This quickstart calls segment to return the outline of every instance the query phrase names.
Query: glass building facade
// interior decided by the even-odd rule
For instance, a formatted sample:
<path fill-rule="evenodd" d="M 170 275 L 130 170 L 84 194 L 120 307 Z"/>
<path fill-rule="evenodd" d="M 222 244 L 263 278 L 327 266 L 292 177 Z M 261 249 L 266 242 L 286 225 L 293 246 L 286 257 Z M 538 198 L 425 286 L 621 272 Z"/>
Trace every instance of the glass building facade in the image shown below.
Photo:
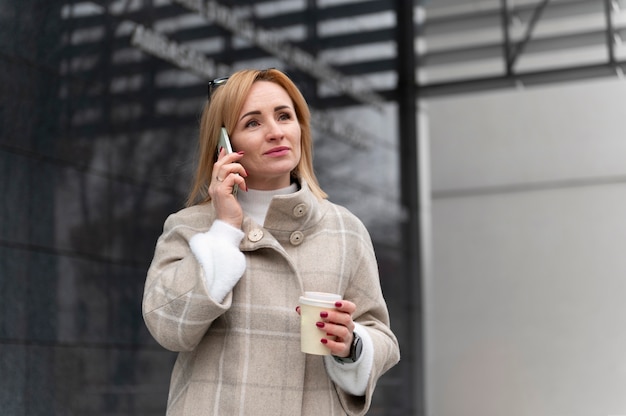
<path fill-rule="evenodd" d="M 315 162 L 321 184 L 332 200 L 353 210 L 370 229 L 380 263 L 381 279 L 392 317 L 392 326 L 405 350 L 409 337 L 401 239 L 402 211 L 399 207 L 398 154 L 395 107 L 384 100 L 381 109 L 349 97 L 311 73 L 204 18 L 180 2 L 138 1 L 90 2 L 18 0 L 0 2 L 0 375 L 0 407 L 2 415 L 164 415 L 170 373 L 175 355 L 158 346 L 145 329 L 140 309 L 146 272 L 166 216 L 183 206 L 193 167 L 199 115 L 204 104 L 208 77 L 244 67 L 278 67 L 292 75 L 319 116 L 315 125 Z M 340 15 L 346 2 L 269 2 L 223 1 L 238 17 L 258 26 L 280 24 L 280 34 L 306 52 L 318 49 L 311 31 L 326 30 L 329 37 L 345 29 L 341 19 L 323 24 L 312 19 L 334 7 Z M 370 415 L 406 415 L 411 404 L 412 366 L 398 366 L 380 380 Z M 164 57 L 133 41 L 138 25 L 148 28 L 170 43 L 157 45 Z M 388 68 L 374 75 L 349 78 L 361 94 L 374 79 L 384 86 L 394 82 Z M 392 26 L 381 2 L 364 2 L 378 7 L 376 25 Z M 340 47 L 324 56 L 324 62 L 341 63 Z M 196 51 L 206 61 L 189 62 L 190 50 Z M 385 54 L 391 46 L 382 44 L 378 53 Z"/>

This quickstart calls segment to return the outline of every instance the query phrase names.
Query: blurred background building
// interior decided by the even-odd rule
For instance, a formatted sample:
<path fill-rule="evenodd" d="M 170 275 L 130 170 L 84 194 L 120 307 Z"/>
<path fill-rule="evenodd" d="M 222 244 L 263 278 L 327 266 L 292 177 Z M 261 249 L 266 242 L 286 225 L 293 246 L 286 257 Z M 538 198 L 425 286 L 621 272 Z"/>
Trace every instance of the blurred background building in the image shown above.
<path fill-rule="evenodd" d="M 154 343 L 140 316 L 143 282 L 165 217 L 183 206 L 193 167 L 199 116 L 206 99 L 207 81 L 245 67 L 283 69 L 296 81 L 313 109 L 316 172 L 330 199 L 349 208 L 362 219 L 371 232 L 379 260 L 382 285 L 402 352 L 402 362 L 380 380 L 370 414 L 408 416 L 626 415 L 626 309 L 622 306 L 626 285 L 626 147 L 626 85 L 622 76 L 626 63 L 626 0 L 207 0 L 122 0 L 116 1 L 0 0 L 0 414 L 14 415 L 163 415 L 174 355 Z"/>

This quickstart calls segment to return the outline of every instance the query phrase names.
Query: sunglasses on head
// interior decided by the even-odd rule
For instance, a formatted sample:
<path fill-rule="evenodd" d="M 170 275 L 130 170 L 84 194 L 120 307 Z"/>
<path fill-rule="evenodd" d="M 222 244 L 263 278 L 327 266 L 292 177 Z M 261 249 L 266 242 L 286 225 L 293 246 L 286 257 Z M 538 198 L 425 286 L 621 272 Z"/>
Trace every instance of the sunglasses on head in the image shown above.
<path fill-rule="evenodd" d="M 228 81 L 229 77 L 228 76 L 224 77 L 217 78 L 211 81 L 210 80 L 208 84 L 207 99 L 210 101 L 212 95 L 217 88 L 223 85 Z M 269 68 L 261 71 L 259 72 L 264 73 L 267 71 L 273 70 L 277 68 L 271 67 Z"/>
<path fill-rule="evenodd" d="M 213 93 L 218 87 L 223 85 L 228 81 L 229 77 L 220 77 L 208 82 L 208 84 L 207 99 L 210 100 Z"/>

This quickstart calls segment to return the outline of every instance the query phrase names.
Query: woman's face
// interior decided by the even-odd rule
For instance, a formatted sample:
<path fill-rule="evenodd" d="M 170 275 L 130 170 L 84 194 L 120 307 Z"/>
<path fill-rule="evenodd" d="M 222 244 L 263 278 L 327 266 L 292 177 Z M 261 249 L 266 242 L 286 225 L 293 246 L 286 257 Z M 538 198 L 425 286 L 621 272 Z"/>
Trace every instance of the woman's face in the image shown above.
<path fill-rule="evenodd" d="M 246 183 L 249 188 L 260 190 L 270 190 L 283 188 L 290 185 L 290 172 L 298 165 L 301 155 L 301 129 L 297 118 L 292 100 L 284 89 L 276 83 L 265 81 L 257 81 L 253 85 L 238 117 L 234 131 L 230 134 L 233 150 L 238 151 L 243 151 L 244 155 L 240 162 L 247 172 Z"/>

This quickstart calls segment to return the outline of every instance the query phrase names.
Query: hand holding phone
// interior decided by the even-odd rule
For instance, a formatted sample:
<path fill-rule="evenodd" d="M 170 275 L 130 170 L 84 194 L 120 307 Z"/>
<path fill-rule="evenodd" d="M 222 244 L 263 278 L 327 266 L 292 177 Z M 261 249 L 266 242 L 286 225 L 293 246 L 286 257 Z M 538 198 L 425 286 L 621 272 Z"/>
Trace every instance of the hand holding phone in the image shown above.
<path fill-rule="evenodd" d="M 221 150 L 223 148 L 225 149 L 227 154 L 233 153 L 232 146 L 226 129 L 223 126 L 220 131 L 220 134 L 218 142 L 217 149 L 218 157 Z M 236 195 L 238 190 L 238 186 L 236 183 L 233 187 L 233 195 Z"/>

